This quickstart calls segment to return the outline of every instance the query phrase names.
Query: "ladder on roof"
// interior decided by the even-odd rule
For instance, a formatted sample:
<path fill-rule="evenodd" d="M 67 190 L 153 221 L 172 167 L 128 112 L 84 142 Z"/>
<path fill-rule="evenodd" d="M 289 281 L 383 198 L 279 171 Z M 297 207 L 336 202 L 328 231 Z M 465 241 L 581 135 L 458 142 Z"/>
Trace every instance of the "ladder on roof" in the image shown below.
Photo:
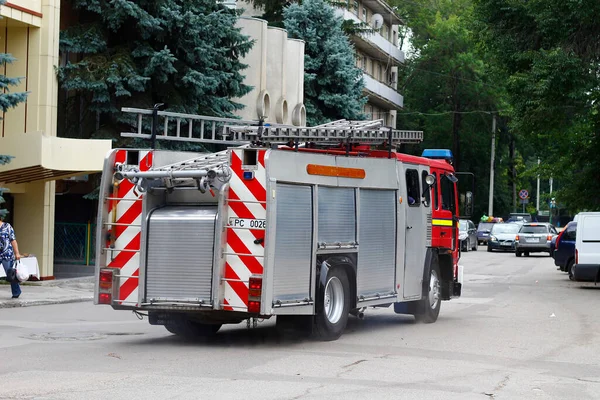
<path fill-rule="evenodd" d="M 341 143 L 368 143 L 377 144 L 386 143 L 395 146 L 402 143 L 417 143 L 422 141 L 424 132 L 395 130 L 383 126 L 383 120 L 365 121 L 339 120 L 313 127 L 300 127 L 278 124 L 263 124 L 259 121 L 252 121 L 159 111 L 156 111 L 156 117 L 162 120 L 162 131 L 156 127 L 156 140 L 166 140 L 246 146 L 254 144 L 273 145 L 306 142 L 321 144 L 337 145 Z M 116 180 L 127 179 L 135 183 L 139 192 L 143 193 L 150 187 L 157 187 L 152 182 L 162 181 L 164 188 L 169 189 L 179 186 L 195 185 L 201 192 L 218 188 L 230 180 L 231 173 L 228 167 L 229 154 L 227 150 L 215 153 L 207 153 L 191 159 L 164 166 L 154 167 L 147 171 L 140 171 L 135 167 L 119 165 L 115 173 Z M 152 139 L 152 135 L 145 132 L 145 128 L 151 130 L 155 110 L 123 108 L 123 112 L 136 114 L 137 132 L 122 132 L 121 136 L 142 139 Z"/>
<path fill-rule="evenodd" d="M 157 140 L 183 141 L 201 143 L 210 143 L 232 145 L 240 145 L 257 143 L 272 144 L 284 144 L 292 142 L 310 142 L 318 144 L 338 144 L 342 142 L 366 143 L 377 144 L 386 143 L 393 146 L 406 143 L 420 143 L 423 139 L 423 131 L 416 131 L 396 130 L 383 126 L 383 120 L 367 121 L 354 121 L 340 120 L 312 127 L 299 127 L 290 125 L 266 123 L 262 125 L 260 121 L 253 121 L 178 113 L 163 111 L 157 111 L 155 116 L 162 120 L 162 129 L 155 127 Z M 136 114 L 136 131 L 128 132 L 122 132 L 120 136 L 143 139 L 152 139 L 152 134 L 144 132 L 153 129 L 152 122 L 155 110 L 131 108 L 122 108 L 123 113 Z"/>

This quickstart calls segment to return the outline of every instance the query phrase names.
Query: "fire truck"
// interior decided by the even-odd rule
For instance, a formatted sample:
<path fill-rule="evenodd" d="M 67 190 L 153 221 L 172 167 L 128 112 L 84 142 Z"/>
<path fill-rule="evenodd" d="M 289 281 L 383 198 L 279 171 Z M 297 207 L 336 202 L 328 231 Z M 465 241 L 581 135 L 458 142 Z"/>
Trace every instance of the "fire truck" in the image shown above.
<path fill-rule="evenodd" d="M 394 130 L 377 121 L 337 121 L 311 128 L 175 113 L 162 110 L 122 109 L 136 124 L 121 136 L 152 140 L 151 149 L 113 149 L 106 157 L 101 181 L 96 240 L 95 304 L 111 305 L 114 310 L 131 310 L 176 335 L 199 337 L 215 334 L 223 324 L 234 324 L 275 317 L 278 329 L 307 329 L 320 340 L 335 340 L 343 333 L 350 315 L 362 318 L 369 307 L 391 307 L 399 314 L 412 314 L 419 322 L 434 323 L 439 316 L 441 301 L 461 296 L 462 272 L 457 227 L 462 207 L 467 213 L 472 207 L 472 191 L 459 192 L 450 150 L 425 150 L 421 157 L 396 152 L 398 145 L 422 142 L 423 132 Z M 156 141 L 181 141 L 222 145 L 226 150 L 210 153 L 195 153 L 154 149 Z"/>

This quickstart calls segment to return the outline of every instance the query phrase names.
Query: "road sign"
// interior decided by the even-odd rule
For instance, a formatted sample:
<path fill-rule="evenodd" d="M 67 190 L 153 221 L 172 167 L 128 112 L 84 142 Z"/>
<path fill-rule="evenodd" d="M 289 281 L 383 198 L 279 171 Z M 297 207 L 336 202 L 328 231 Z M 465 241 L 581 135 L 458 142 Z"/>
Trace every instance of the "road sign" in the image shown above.
<path fill-rule="evenodd" d="M 528 192 L 526 189 L 522 189 L 519 193 L 519 197 L 522 199 L 527 199 L 529 197 L 529 193 Z"/>
<path fill-rule="evenodd" d="M 527 199 L 520 199 L 520 203 L 523 204 L 528 204 L 529 202 L 529 200 Z"/>

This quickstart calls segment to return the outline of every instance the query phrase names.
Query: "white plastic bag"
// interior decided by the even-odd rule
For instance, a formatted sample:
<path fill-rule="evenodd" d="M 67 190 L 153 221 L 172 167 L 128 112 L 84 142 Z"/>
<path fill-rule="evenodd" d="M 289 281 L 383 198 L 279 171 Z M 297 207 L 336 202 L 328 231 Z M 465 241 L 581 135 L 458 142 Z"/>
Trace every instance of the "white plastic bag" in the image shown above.
<path fill-rule="evenodd" d="M 16 266 L 16 276 L 18 281 L 20 282 L 24 282 L 28 280 L 30 275 L 28 271 L 23 266 L 20 262 Z"/>

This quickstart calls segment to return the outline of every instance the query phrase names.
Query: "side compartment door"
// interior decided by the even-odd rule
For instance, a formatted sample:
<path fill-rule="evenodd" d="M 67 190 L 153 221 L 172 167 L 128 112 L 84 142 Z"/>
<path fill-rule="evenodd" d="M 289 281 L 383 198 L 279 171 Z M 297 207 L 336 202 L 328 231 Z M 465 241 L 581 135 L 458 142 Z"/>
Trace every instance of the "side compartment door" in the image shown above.
<path fill-rule="evenodd" d="M 403 294 L 405 299 L 409 298 L 420 297 L 422 290 L 423 267 L 425 250 L 426 228 L 424 221 L 425 213 L 421 190 L 422 186 L 420 177 L 421 173 L 419 166 L 411 165 L 404 165 L 404 175 L 402 176 L 406 193 L 406 201 L 402 202 L 405 209 L 406 221 L 404 277 L 404 287 Z"/>

